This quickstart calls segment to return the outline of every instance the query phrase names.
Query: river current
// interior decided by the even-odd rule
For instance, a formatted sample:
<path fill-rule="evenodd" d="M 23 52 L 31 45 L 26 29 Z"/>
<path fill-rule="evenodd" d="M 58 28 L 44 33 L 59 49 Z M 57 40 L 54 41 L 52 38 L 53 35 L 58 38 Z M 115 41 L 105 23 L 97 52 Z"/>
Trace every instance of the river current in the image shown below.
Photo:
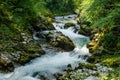
<path fill-rule="evenodd" d="M 55 22 L 53 24 L 55 28 L 55 31 L 60 32 L 66 36 L 67 36 L 71 39 L 75 46 L 74 50 L 72 51 L 66 52 L 60 51 L 56 51 L 53 49 L 48 49 L 43 46 L 42 46 L 46 53 L 46 54 L 40 57 L 35 59 L 23 66 L 21 66 L 17 68 L 12 72 L 7 74 L 0 74 L 0 80 L 40 80 L 40 76 L 44 76 L 45 77 L 49 80 L 56 80 L 53 74 L 57 73 L 58 72 L 62 72 L 62 70 L 66 68 L 68 64 L 71 64 L 73 68 L 79 64 L 81 62 L 86 62 L 86 58 L 84 58 L 84 56 L 88 56 L 90 55 L 89 51 L 86 47 L 86 44 L 89 40 L 89 38 L 85 36 L 78 34 L 77 30 L 80 29 L 80 25 L 78 25 L 76 19 L 77 15 L 69 15 L 65 16 L 59 16 L 55 17 Z M 64 25 L 67 23 L 71 23 L 75 24 L 75 26 L 71 26 L 67 28 L 64 28 Z M 65 46 L 64 44 L 63 46 Z"/>

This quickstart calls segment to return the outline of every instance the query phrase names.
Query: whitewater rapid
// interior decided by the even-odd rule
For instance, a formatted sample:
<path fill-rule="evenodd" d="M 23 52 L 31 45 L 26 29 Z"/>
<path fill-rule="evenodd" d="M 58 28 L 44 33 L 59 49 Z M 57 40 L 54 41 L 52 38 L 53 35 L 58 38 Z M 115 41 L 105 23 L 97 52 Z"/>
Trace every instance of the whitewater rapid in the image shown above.
<path fill-rule="evenodd" d="M 45 50 L 46 54 L 40 57 L 33 60 L 27 64 L 23 66 L 21 66 L 15 69 L 14 72 L 13 72 L 6 74 L 2 74 L 1 72 L 0 76 L 0 80 L 40 80 L 40 76 L 42 75 L 50 80 L 56 80 L 54 76 L 52 75 L 58 72 L 62 72 L 62 70 L 66 68 L 68 64 L 71 64 L 73 68 L 79 64 L 81 62 L 86 62 L 86 59 L 82 57 L 89 54 L 90 56 L 89 51 L 86 47 L 86 44 L 89 40 L 89 38 L 85 36 L 81 35 L 76 32 L 75 31 L 75 27 L 80 28 L 80 26 L 76 23 L 78 22 L 74 19 L 76 19 L 77 15 L 70 15 L 66 16 L 61 16 L 55 17 L 55 22 L 53 24 L 56 30 L 55 31 L 61 32 L 66 36 L 67 36 L 71 39 L 75 46 L 74 50 L 69 52 L 63 52 L 59 51 L 57 52 L 53 49 L 48 49 L 44 47 L 42 48 Z M 67 23 L 74 23 L 75 25 L 76 26 L 72 26 L 66 29 L 65 30 L 64 25 Z M 39 40 L 38 37 L 37 39 Z"/>

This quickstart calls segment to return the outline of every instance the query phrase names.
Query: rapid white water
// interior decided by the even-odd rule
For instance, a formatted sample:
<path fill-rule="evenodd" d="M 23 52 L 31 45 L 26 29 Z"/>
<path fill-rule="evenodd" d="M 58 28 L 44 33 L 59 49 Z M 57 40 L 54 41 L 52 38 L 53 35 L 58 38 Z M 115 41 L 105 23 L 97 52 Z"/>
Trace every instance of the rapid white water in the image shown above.
<path fill-rule="evenodd" d="M 61 71 L 69 64 L 71 64 L 74 68 L 74 66 L 78 66 L 76 65 L 81 62 L 85 62 L 86 60 L 86 59 L 82 57 L 85 55 L 90 55 L 89 52 L 90 51 L 86 48 L 86 44 L 89 40 L 89 38 L 82 35 L 76 34 L 78 33 L 73 31 L 75 31 L 75 28 L 73 27 L 77 27 L 81 28 L 80 27 L 77 23 L 75 19 L 77 15 L 70 15 L 66 16 L 63 16 L 55 17 L 56 22 L 53 23 L 54 27 L 55 27 L 56 31 L 60 31 L 61 32 L 66 36 L 67 36 L 72 40 L 75 45 L 76 46 L 74 50 L 69 52 L 57 52 L 53 50 L 44 48 L 43 46 L 43 48 L 46 52 L 46 54 L 41 57 L 37 58 L 33 60 L 29 63 L 24 66 L 19 67 L 14 70 L 15 71 L 7 74 L 0 74 L 0 80 L 40 80 L 39 76 L 42 75 L 46 77 L 50 80 L 55 80 L 54 76 L 52 75 L 54 74 Z M 64 24 L 67 23 L 73 23 L 77 26 L 72 26 L 67 29 L 64 28 Z"/>

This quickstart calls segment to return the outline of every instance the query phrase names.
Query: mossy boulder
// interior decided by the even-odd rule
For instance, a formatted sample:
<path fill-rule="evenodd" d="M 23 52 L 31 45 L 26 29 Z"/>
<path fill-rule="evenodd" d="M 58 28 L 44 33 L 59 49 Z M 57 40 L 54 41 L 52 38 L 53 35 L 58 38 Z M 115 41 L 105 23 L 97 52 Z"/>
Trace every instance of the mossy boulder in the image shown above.
<path fill-rule="evenodd" d="M 76 25 L 73 23 L 66 23 L 64 26 L 64 28 L 68 28 Z"/>
<path fill-rule="evenodd" d="M 48 35 L 46 36 L 46 40 L 53 46 L 61 49 L 66 51 L 70 51 L 74 49 L 74 47 L 75 47 L 73 43 L 68 37 L 64 35 L 60 32 L 54 33 L 56 32 L 52 32 L 48 33 Z"/>
<path fill-rule="evenodd" d="M 37 18 L 30 20 L 30 23 L 32 27 L 30 27 L 30 31 L 36 30 L 35 31 L 49 30 L 54 30 L 54 27 L 52 23 L 45 18 L 44 17 L 41 17 Z"/>
<path fill-rule="evenodd" d="M 81 34 L 88 36 L 91 36 L 94 31 L 89 27 L 87 26 L 82 25 L 79 30 L 78 33 Z"/>
<path fill-rule="evenodd" d="M 19 62 L 22 64 L 29 62 L 30 60 L 36 58 L 36 57 L 40 57 L 42 55 L 46 53 L 41 49 L 40 45 L 36 44 L 31 44 L 26 46 L 25 47 L 24 54 L 23 52 L 20 56 Z"/>
<path fill-rule="evenodd" d="M 35 36 L 41 39 L 45 39 L 46 38 L 45 34 L 44 34 L 40 32 L 39 32 L 35 34 Z"/>
<path fill-rule="evenodd" d="M 59 47 L 67 51 L 69 51 L 73 50 L 75 46 L 74 45 L 72 41 L 67 37 L 61 34 L 62 35 L 57 36 L 56 41 L 53 41 L 50 43 L 57 47 Z"/>

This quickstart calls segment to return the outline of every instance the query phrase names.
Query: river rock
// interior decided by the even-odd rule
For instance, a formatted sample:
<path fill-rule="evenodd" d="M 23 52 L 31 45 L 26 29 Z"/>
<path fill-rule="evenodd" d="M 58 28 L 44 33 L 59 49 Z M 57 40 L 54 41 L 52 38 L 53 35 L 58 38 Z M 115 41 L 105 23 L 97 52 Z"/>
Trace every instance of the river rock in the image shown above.
<path fill-rule="evenodd" d="M 93 31 L 90 27 L 84 26 L 82 25 L 79 30 L 78 33 L 81 34 L 88 36 L 92 36 Z"/>
<path fill-rule="evenodd" d="M 66 23 L 64 26 L 64 28 L 68 28 L 76 25 L 73 23 Z"/>
<path fill-rule="evenodd" d="M 68 37 L 64 35 L 60 32 L 54 33 L 56 32 L 49 32 L 47 36 L 46 35 L 46 40 L 53 46 L 61 49 L 66 51 L 70 51 L 74 49 L 74 47 L 75 47 L 73 43 Z"/>
<path fill-rule="evenodd" d="M 51 22 L 47 21 L 47 19 L 42 18 L 44 17 L 40 17 L 35 19 L 34 19 L 30 21 L 31 27 L 29 29 L 31 32 L 36 31 L 49 30 L 54 30 L 54 27 Z"/>
<path fill-rule="evenodd" d="M 0 59 L 0 70 L 8 72 L 9 71 L 13 71 L 14 67 L 13 63 L 5 56 L 2 56 L 1 54 Z"/>
<path fill-rule="evenodd" d="M 36 57 L 40 57 L 42 55 L 46 53 L 42 50 L 42 49 L 40 45 L 37 43 L 36 43 L 32 42 L 34 43 L 29 43 L 29 44 L 24 46 L 24 51 L 20 56 L 19 62 L 22 64 L 29 62 L 30 60 L 36 58 Z"/>
<path fill-rule="evenodd" d="M 41 39 L 45 39 L 46 36 L 43 34 L 39 32 L 38 33 L 37 32 L 35 36 Z"/>
<path fill-rule="evenodd" d="M 57 80 L 59 80 L 59 77 L 64 75 L 61 73 L 55 73 L 54 75 Z"/>

